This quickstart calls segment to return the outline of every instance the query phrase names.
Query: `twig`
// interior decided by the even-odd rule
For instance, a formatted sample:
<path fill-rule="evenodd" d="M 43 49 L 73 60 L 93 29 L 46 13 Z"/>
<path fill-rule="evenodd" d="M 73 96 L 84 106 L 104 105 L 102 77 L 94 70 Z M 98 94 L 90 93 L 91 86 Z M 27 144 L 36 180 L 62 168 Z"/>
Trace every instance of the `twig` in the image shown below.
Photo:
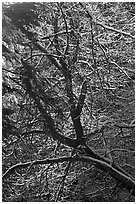
<path fill-rule="evenodd" d="M 41 40 L 49 39 L 50 38 L 60 35 L 70 33 L 73 31 L 71 30 L 67 30 L 67 33 L 66 31 L 62 31 L 48 36 L 46 36 L 40 39 Z"/>
<path fill-rule="evenodd" d="M 58 5 L 61 11 L 64 21 L 66 30 L 67 38 L 67 42 L 64 54 L 65 56 L 67 54 L 69 46 L 69 38 L 68 31 L 68 27 L 65 14 L 64 13 L 62 8 L 58 2 Z"/>

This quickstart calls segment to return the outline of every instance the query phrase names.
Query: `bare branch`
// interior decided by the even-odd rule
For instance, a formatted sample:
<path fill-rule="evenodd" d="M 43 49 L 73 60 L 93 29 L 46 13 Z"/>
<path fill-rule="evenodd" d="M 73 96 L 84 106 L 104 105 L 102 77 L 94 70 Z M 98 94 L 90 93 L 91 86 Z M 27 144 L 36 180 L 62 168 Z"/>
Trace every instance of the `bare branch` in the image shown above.
<path fill-rule="evenodd" d="M 77 156 L 71 157 L 71 156 L 69 157 L 64 157 L 51 159 L 37 160 L 33 162 L 29 162 L 18 164 L 15 165 L 10 168 L 4 173 L 2 178 L 4 179 L 10 174 L 14 172 L 14 170 L 18 169 L 19 168 L 23 168 L 23 169 L 33 165 L 46 164 L 52 164 L 60 162 L 69 161 L 78 161 L 91 162 L 97 167 L 102 170 L 110 173 L 110 175 L 123 184 L 123 187 L 125 187 L 129 190 L 133 190 L 133 195 L 135 192 L 135 184 L 134 179 L 122 173 L 115 169 L 112 165 L 100 160 L 89 157 L 84 156 L 80 157 L 75 157 Z"/>
<path fill-rule="evenodd" d="M 114 65 L 117 66 L 120 71 L 125 74 L 125 77 L 126 75 L 129 79 L 133 80 L 131 78 L 125 70 L 115 62 L 111 61 L 109 61 L 109 63 Z"/>
<path fill-rule="evenodd" d="M 118 33 L 123 34 L 121 35 L 127 36 L 133 39 L 135 39 L 135 37 L 129 33 L 127 33 L 121 30 L 118 30 L 112 27 L 107 26 L 107 25 L 97 22 L 96 23 L 96 24 L 104 28 L 105 29 Z"/>

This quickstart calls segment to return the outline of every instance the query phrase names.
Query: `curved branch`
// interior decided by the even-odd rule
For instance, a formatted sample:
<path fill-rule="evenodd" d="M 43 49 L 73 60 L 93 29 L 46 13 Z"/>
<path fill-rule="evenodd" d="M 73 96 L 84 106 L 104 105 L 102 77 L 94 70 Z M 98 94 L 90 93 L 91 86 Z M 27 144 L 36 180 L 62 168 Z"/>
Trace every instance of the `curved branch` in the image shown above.
<path fill-rule="evenodd" d="M 5 179 L 9 174 L 15 172 L 13 171 L 19 168 L 23 168 L 23 169 L 33 165 L 46 164 L 52 164 L 60 162 L 69 161 L 78 161 L 91 162 L 97 167 L 102 170 L 106 172 L 110 172 L 108 173 L 123 185 L 122 186 L 128 189 L 128 190 L 132 190 L 132 193 L 134 196 L 135 192 L 135 184 L 134 179 L 122 173 L 117 170 L 111 165 L 103 161 L 101 161 L 97 159 L 92 158 L 84 156 L 79 157 L 77 156 L 73 156 L 75 157 L 69 156 L 71 157 L 65 157 L 50 159 L 38 160 L 31 162 L 29 162 L 18 164 L 15 165 L 10 168 L 4 173 L 2 178 Z"/>

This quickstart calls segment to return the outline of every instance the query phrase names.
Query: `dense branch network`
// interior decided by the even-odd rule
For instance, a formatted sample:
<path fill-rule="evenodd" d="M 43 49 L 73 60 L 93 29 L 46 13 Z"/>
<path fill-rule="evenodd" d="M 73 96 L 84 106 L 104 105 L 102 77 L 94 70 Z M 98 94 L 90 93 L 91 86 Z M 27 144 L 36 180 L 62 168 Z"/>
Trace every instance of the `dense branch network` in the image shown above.
<path fill-rule="evenodd" d="M 88 95 L 88 90 L 92 92 L 92 88 L 90 87 L 91 79 L 87 80 L 85 76 L 89 79 L 92 74 L 97 74 L 100 84 L 101 89 L 100 93 L 103 92 L 103 87 L 102 83 L 101 72 L 98 68 L 98 63 L 96 53 L 97 42 L 102 49 L 108 68 L 110 64 L 114 66 L 129 79 L 132 79 L 125 70 L 115 62 L 111 61 L 100 42 L 96 41 L 94 29 L 98 26 L 115 33 L 119 33 L 130 38 L 134 39 L 133 35 L 106 25 L 94 20 L 91 14 L 83 3 L 79 3 L 89 20 L 90 28 L 89 32 L 91 41 L 91 50 L 90 48 L 91 59 L 84 60 L 79 58 L 78 54 L 82 46 L 80 41 L 81 39 L 80 34 L 75 36 L 74 30 L 69 28 L 68 19 L 65 10 L 62 6 L 62 4 L 57 4 L 58 11 L 61 11 L 59 16 L 57 12 L 52 16 L 53 20 L 53 34 L 44 35 L 44 37 L 38 38 L 34 32 L 28 30 L 27 27 L 23 26 L 17 22 L 15 24 L 27 38 L 31 48 L 31 55 L 28 59 L 21 58 L 20 62 L 22 66 L 20 79 L 22 84 L 22 87 L 33 101 L 44 120 L 45 124 L 43 130 L 36 129 L 19 133 L 19 137 L 36 134 L 47 134 L 51 133 L 50 136 L 56 141 L 75 150 L 76 155 L 72 156 L 49 159 L 36 160 L 17 164 L 9 168 L 3 175 L 3 179 L 6 179 L 10 174 L 15 172 L 16 169 L 20 169 L 30 168 L 35 165 L 48 164 L 67 162 L 73 162 L 77 161 L 90 162 L 103 171 L 107 172 L 126 188 L 134 195 L 135 193 L 135 186 L 134 179 L 125 171 L 112 160 L 110 160 L 104 156 L 101 156 L 90 148 L 87 140 L 88 136 L 84 134 L 84 126 L 81 121 L 81 117 L 85 108 Z M 66 122 L 71 121 L 73 128 L 75 134 L 73 138 L 65 136 L 60 130 L 62 128 L 57 128 L 56 115 L 56 110 L 57 106 L 55 98 L 47 95 L 38 80 L 36 70 L 44 56 L 50 61 L 53 70 L 56 69 L 63 79 L 67 101 L 67 111 L 69 115 Z M 91 72 L 86 73 L 80 87 L 80 93 L 77 97 L 74 90 L 73 71 L 77 62 L 83 66 L 88 66 Z M 117 123 L 114 126 L 121 129 L 134 129 L 135 124 Z M 68 59 L 73 46 L 71 42 L 71 34 L 75 43 L 71 64 Z M 52 50 L 53 48 L 48 50 L 48 46 L 43 46 L 47 39 L 50 41 L 52 46 L 54 47 L 54 53 Z M 60 36 L 64 36 L 65 45 L 61 50 L 59 42 Z M 32 58 L 38 57 L 41 55 L 42 57 L 35 67 Z M 59 26 L 60 14 L 64 26 L 62 31 L 59 30 Z M 3 44 L 3 52 L 10 54 L 10 50 Z M 37 53 L 32 56 L 32 49 L 36 49 Z M 80 151 L 80 152 L 84 151 L 85 156 L 76 154 Z M 101 127 L 97 134 L 102 134 Z M 68 169 L 65 171 L 68 172 L 69 166 L 68 164 Z M 109 154 L 112 150 L 108 150 Z M 47 133 L 47 128 L 49 132 Z"/>

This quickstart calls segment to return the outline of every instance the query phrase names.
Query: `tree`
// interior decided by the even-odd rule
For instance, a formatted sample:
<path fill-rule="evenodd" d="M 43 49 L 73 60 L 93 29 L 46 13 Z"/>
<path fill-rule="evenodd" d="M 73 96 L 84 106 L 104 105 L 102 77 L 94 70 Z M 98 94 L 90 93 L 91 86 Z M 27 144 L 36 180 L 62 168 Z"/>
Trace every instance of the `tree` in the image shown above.
<path fill-rule="evenodd" d="M 134 27 L 135 7 L 134 3 L 77 3 L 73 2 L 41 3 L 3 3 L 3 40 L 2 44 L 3 58 L 3 201 L 124 201 L 133 201 L 135 192 L 134 175 L 134 86 L 135 79 L 134 66 Z"/>

